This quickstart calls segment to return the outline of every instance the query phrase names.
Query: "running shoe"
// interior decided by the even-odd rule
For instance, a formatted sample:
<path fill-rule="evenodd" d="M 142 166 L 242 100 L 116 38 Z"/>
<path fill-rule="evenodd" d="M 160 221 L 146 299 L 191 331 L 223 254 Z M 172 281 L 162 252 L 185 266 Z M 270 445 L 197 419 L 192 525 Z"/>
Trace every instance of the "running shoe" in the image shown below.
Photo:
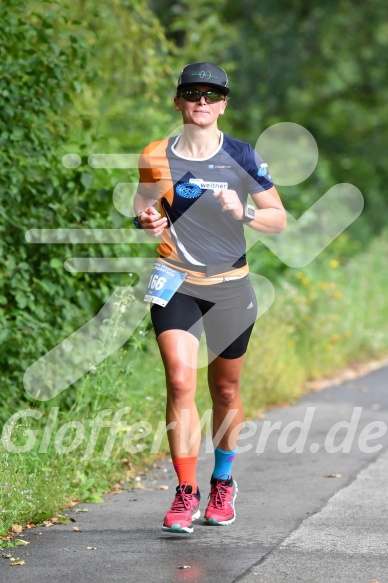
<path fill-rule="evenodd" d="M 199 507 L 200 501 L 200 493 L 198 487 L 196 493 L 192 494 L 192 486 L 185 483 L 177 486 L 175 498 L 170 509 L 164 517 L 163 530 L 166 531 L 176 533 L 192 533 L 193 531 L 192 521 L 197 519 L 200 515 Z"/>
<path fill-rule="evenodd" d="M 216 479 L 212 477 L 211 480 L 211 488 L 208 505 L 205 512 L 204 521 L 205 524 L 218 526 L 219 525 L 228 525 L 234 523 L 236 515 L 234 504 L 238 491 L 237 484 L 232 478 L 224 479 Z"/>

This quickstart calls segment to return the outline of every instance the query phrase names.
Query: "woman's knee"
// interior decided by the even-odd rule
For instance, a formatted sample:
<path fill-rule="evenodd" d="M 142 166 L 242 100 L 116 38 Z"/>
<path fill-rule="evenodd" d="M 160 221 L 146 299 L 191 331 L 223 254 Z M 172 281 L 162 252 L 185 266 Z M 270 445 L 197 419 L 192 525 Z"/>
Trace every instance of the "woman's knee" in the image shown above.
<path fill-rule="evenodd" d="M 211 393 L 213 402 L 225 407 L 231 406 L 240 395 L 240 385 L 239 378 L 235 380 L 226 380 L 214 383 L 211 389 Z"/>
<path fill-rule="evenodd" d="M 177 371 L 173 373 L 168 375 L 167 382 L 167 394 L 170 400 L 178 401 L 181 400 L 187 400 L 194 399 L 195 393 L 195 379 L 192 378 L 193 375 L 184 371 Z"/>

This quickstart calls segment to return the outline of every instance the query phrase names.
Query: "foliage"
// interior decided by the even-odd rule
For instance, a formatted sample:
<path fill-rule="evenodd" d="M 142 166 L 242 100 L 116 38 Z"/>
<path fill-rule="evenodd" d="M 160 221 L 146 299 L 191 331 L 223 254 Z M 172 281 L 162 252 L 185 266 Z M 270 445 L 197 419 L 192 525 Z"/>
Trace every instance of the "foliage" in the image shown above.
<path fill-rule="evenodd" d="M 60 149 L 68 134 L 71 120 L 63 114 L 71 107 L 74 90 L 79 90 L 86 66 L 86 51 L 83 43 L 66 28 L 66 15 L 49 9 L 56 5 L 46 1 L 44 13 L 26 12 L 24 3 L 19 0 L 9 0 L 0 7 L 2 26 L 0 50 L 2 66 L 0 82 L 0 151 L 2 169 L 0 179 L 1 220 L 0 262 L 1 278 L 0 282 L 1 346 L 0 367 L 5 378 L 3 384 L 5 408 L 13 401 L 23 395 L 22 374 L 35 359 L 52 347 L 54 341 L 66 337 L 71 329 L 93 313 L 107 297 L 113 284 L 113 278 L 67 274 L 63 269 L 62 260 L 73 253 L 71 246 L 60 247 L 27 244 L 25 238 L 26 231 L 33 228 L 113 226 L 114 216 L 104 189 L 99 190 L 90 196 L 93 178 L 90 172 L 82 168 L 72 171 L 72 177 L 60 162 Z M 110 254 L 107 247 L 84 249 L 80 254 L 95 256 Z"/>
<path fill-rule="evenodd" d="M 173 45 L 166 40 L 163 28 L 154 13 L 150 11 L 145 0 L 115 0 L 96 3 L 92 0 L 78 0 L 72 3 L 72 14 L 75 20 L 71 27 L 74 35 L 82 41 L 88 54 L 88 68 L 91 73 L 81 92 L 73 100 L 78 116 L 72 134 L 76 145 L 83 142 L 87 133 L 92 129 L 93 141 L 88 142 L 89 154 L 94 151 L 123 152 L 140 152 L 150 139 L 157 139 L 173 121 L 167 104 L 171 102 L 170 86 L 174 83 L 175 73 L 170 55 L 173 50 Z"/>

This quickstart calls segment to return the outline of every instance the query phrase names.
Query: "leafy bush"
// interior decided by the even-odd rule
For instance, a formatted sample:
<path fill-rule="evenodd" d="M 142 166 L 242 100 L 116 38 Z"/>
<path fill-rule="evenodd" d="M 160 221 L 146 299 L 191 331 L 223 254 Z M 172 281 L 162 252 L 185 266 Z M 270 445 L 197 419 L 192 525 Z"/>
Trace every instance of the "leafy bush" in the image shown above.
<path fill-rule="evenodd" d="M 84 275 L 69 275 L 63 268 L 63 259 L 73 253 L 71 246 L 35 245 L 26 242 L 25 232 L 33 228 L 47 228 L 91 226 L 110 226 L 112 219 L 108 212 L 109 198 L 103 188 L 90 197 L 93 175 L 80 169 L 70 171 L 62 166 L 59 153 L 65 142 L 72 121 L 71 110 L 74 91 L 80 89 L 86 67 L 86 50 L 82 43 L 69 32 L 58 33 L 58 25 L 67 18 L 50 9 L 54 4 L 46 1 L 46 11 L 42 14 L 26 11 L 25 3 L 20 0 L 8 0 L 0 6 L 1 29 L 0 46 L 2 69 L 0 81 L 0 159 L 1 163 L 0 188 L 1 239 L 0 244 L 0 340 L 1 344 L 0 365 L 3 376 L 3 396 L 6 410 L 10 403 L 24 396 L 22 388 L 22 374 L 33 361 L 69 332 L 76 322 L 81 323 L 106 299 L 113 278 Z M 101 246 L 95 246 L 80 253 L 94 256 L 109 253 Z"/>

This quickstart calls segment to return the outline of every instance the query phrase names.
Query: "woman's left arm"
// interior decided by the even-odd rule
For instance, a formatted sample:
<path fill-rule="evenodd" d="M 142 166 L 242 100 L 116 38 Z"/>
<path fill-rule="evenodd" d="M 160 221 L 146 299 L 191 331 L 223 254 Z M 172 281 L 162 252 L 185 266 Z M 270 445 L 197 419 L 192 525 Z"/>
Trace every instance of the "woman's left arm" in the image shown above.
<path fill-rule="evenodd" d="M 287 222 L 287 215 L 275 186 L 267 190 L 251 195 L 254 202 L 257 207 L 255 211 L 255 219 L 245 224 L 256 231 L 271 233 L 281 232 L 286 228 Z"/>
<path fill-rule="evenodd" d="M 287 215 L 275 186 L 257 193 L 251 195 L 254 202 L 257 207 L 254 220 L 246 223 L 246 225 L 257 231 L 272 233 L 282 232 L 285 229 L 287 221 Z M 234 219 L 240 221 L 243 219 L 243 206 L 235 190 L 225 189 L 226 190 L 217 191 L 213 194 L 220 202 L 222 212 L 229 211 Z"/>

